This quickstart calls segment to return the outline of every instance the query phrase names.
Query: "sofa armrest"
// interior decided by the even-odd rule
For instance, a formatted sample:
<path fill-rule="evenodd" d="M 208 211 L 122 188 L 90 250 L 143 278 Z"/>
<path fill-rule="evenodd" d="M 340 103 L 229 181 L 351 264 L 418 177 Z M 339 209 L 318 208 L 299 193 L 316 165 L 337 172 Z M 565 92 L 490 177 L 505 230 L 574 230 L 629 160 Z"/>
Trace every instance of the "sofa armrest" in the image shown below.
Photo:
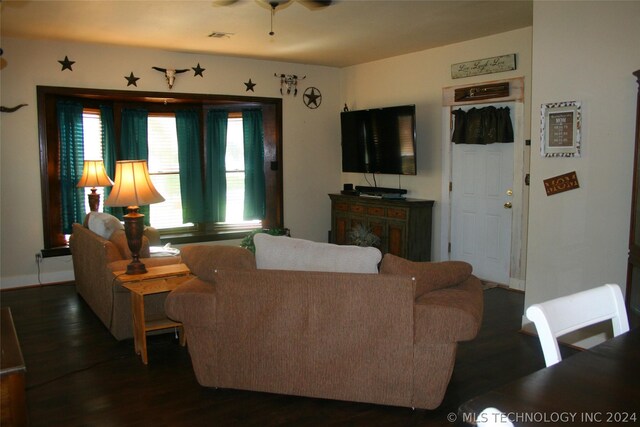
<path fill-rule="evenodd" d="M 196 277 L 182 284 L 168 295 L 165 301 L 165 311 L 168 317 L 174 320 L 193 327 L 202 327 L 213 328 L 215 323 L 215 296 L 216 298 L 215 286 Z"/>
<path fill-rule="evenodd" d="M 414 308 L 415 312 L 415 341 L 417 345 L 433 342 L 454 342 L 474 339 L 481 325 L 483 310 L 483 299 L 482 288 L 480 280 L 474 276 L 471 276 L 463 282 L 454 286 L 426 293 L 419 297 L 415 302 Z"/>

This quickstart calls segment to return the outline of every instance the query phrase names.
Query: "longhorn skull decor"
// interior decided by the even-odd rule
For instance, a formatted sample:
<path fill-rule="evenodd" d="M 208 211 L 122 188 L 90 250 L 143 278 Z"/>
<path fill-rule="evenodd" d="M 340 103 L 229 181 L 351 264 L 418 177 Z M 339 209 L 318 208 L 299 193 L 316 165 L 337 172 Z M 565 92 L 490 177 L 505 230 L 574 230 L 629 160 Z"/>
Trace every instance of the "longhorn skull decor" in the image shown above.
<path fill-rule="evenodd" d="M 176 75 L 180 73 L 183 73 L 190 70 L 188 69 L 169 69 L 157 67 L 154 66 L 153 69 L 164 73 L 169 89 L 173 89 L 172 88 L 174 84 Z"/>
<path fill-rule="evenodd" d="M 281 83 L 280 92 L 282 96 L 285 88 L 287 95 L 291 94 L 292 88 L 294 96 L 298 95 L 297 94 L 297 85 L 298 81 L 306 78 L 306 75 L 302 77 L 298 77 L 297 75 L 289 74 L 280 74 L 274 73 L 274 76 L 280 78 L 280 85 Z"/>

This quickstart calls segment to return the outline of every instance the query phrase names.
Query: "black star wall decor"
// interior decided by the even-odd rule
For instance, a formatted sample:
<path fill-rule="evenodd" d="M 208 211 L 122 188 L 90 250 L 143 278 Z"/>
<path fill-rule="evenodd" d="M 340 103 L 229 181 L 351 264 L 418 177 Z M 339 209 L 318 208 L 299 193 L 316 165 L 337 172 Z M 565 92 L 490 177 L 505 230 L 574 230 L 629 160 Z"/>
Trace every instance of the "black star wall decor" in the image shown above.
<path fill-rule="evenodd" d="M 137 87 L 137 80 L 141 79 L 139 78 L 134 76 L 133 72 L 131 72 L 129 76 L 124 76 L 125 80 L 126 78 L 128 82 L 127 85 L 127 87 L 131 85 Z"/>
<path fill-rule="evenodd" d="M 320 92 L 317 88 L 313 87 L 308 87 L 305 91 L 303 95 L 303 99 L 304 103 L 307 107 L 311 109 L 317 109 L 320 105 L 322 100 L 322 96 Z"/>
<path fill-rule="evenodd" d="M 192 67 L 192 68 L 194 71 L 194 77 L 199 75 L 199 76 L 203 77 L 203 73 L 206 69 L 201 67 L 199 63 L 198 63 L 196 67 Z"/>
<path fill-rule="evenodd" d="M 250 91 L 254 92 L 254 88 L 256 85 L 256 84 L 252 82 L 251 78 L 250 77 L 249 81 L 244 83 L 246 87 L 246 91 Z"/>
<path fill-rule="evenodd" d="M 74 61 L 70 61 L 68 58 L 68 56 L 65 56 L 64 60 L 60 60 L 58 61 L 62 66 L 61 72 L 62 71 L 64 71 L 66 69 L 73 71 L 72 69 L 72 65 L 76 62 Z"/>

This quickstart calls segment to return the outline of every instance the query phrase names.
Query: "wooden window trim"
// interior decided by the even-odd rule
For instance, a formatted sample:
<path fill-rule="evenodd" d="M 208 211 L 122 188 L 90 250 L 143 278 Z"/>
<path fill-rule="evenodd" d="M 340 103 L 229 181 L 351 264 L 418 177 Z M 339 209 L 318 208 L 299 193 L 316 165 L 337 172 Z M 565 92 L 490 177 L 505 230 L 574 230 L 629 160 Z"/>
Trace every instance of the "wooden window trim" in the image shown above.
<path fill-rule="evenodd" d="M 42 256 L 57 256 L 69 254 L 68 246 L 62 231 L 60 209 L 60 188 L 57 174 L 59 162 L 59 144 L 56 111 L 56 101 L 62 98 L 81 100 L 86 108 L 99 108 L 100 104 L 107 102 L 113 104 L 116 139 L 119 135 L 120 117 L 119 111 L 123 106 L 147 108 L 152 113 L 169 112 L 179 108 L 198 108 L 201 112 L 201 122 L 204 133 L 206 111 L 213 108 L 228 108 L 230 112 L 238 111 L 242 108 L 261 107 L 263 111 L 265 139 L 265 161 L 264 166 L 267 189 L 267 214 L 261 225 L 266 228 L 284 227 L 283 210 L 282 139 L 282 99 L 223 95 L 129 91 L 42 86 L 37 86 L 38 125 L 39 135 L 43 230 L 44 234 Z M 225 227 L 218 224 L 198 224 L 197 228 L 188 232 L 167 232 L 162 235 L 163 241 L 179 244 L 197 242 L 244 238 L 249 228 Z"/>

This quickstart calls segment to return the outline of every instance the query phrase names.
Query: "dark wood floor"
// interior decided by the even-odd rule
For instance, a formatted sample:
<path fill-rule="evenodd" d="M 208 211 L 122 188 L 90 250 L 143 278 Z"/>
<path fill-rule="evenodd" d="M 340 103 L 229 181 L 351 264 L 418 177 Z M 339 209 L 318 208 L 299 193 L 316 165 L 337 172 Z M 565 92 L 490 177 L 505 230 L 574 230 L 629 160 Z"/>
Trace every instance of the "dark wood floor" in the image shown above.
<path fill-rule="evenodd" d="M 537 338 L 519 333 L 524 295 L 498 288 L 485 290 L 485 314 L 482 328 L 476 340 L 460 344 L 452 379 L 443 403 L 439 409 L 432 411 L 277 395 L 243 391 L 203 388 L 196 382 L 187 349 L 180 347 L 172 333 L 149 337 L 149 363 L 146 367 L 134 353 L 132 340 L 116 341 L 70 285 L 57 285 L 1 292 L 1 305 L 11 308 L 27 368 L 27 391 L 28 413 L 31 426 L 327 426 L 335 425 L 366 426 L 452 426 L 447 417 L 465 400 L 543 367 L 544 363 Z"/>

